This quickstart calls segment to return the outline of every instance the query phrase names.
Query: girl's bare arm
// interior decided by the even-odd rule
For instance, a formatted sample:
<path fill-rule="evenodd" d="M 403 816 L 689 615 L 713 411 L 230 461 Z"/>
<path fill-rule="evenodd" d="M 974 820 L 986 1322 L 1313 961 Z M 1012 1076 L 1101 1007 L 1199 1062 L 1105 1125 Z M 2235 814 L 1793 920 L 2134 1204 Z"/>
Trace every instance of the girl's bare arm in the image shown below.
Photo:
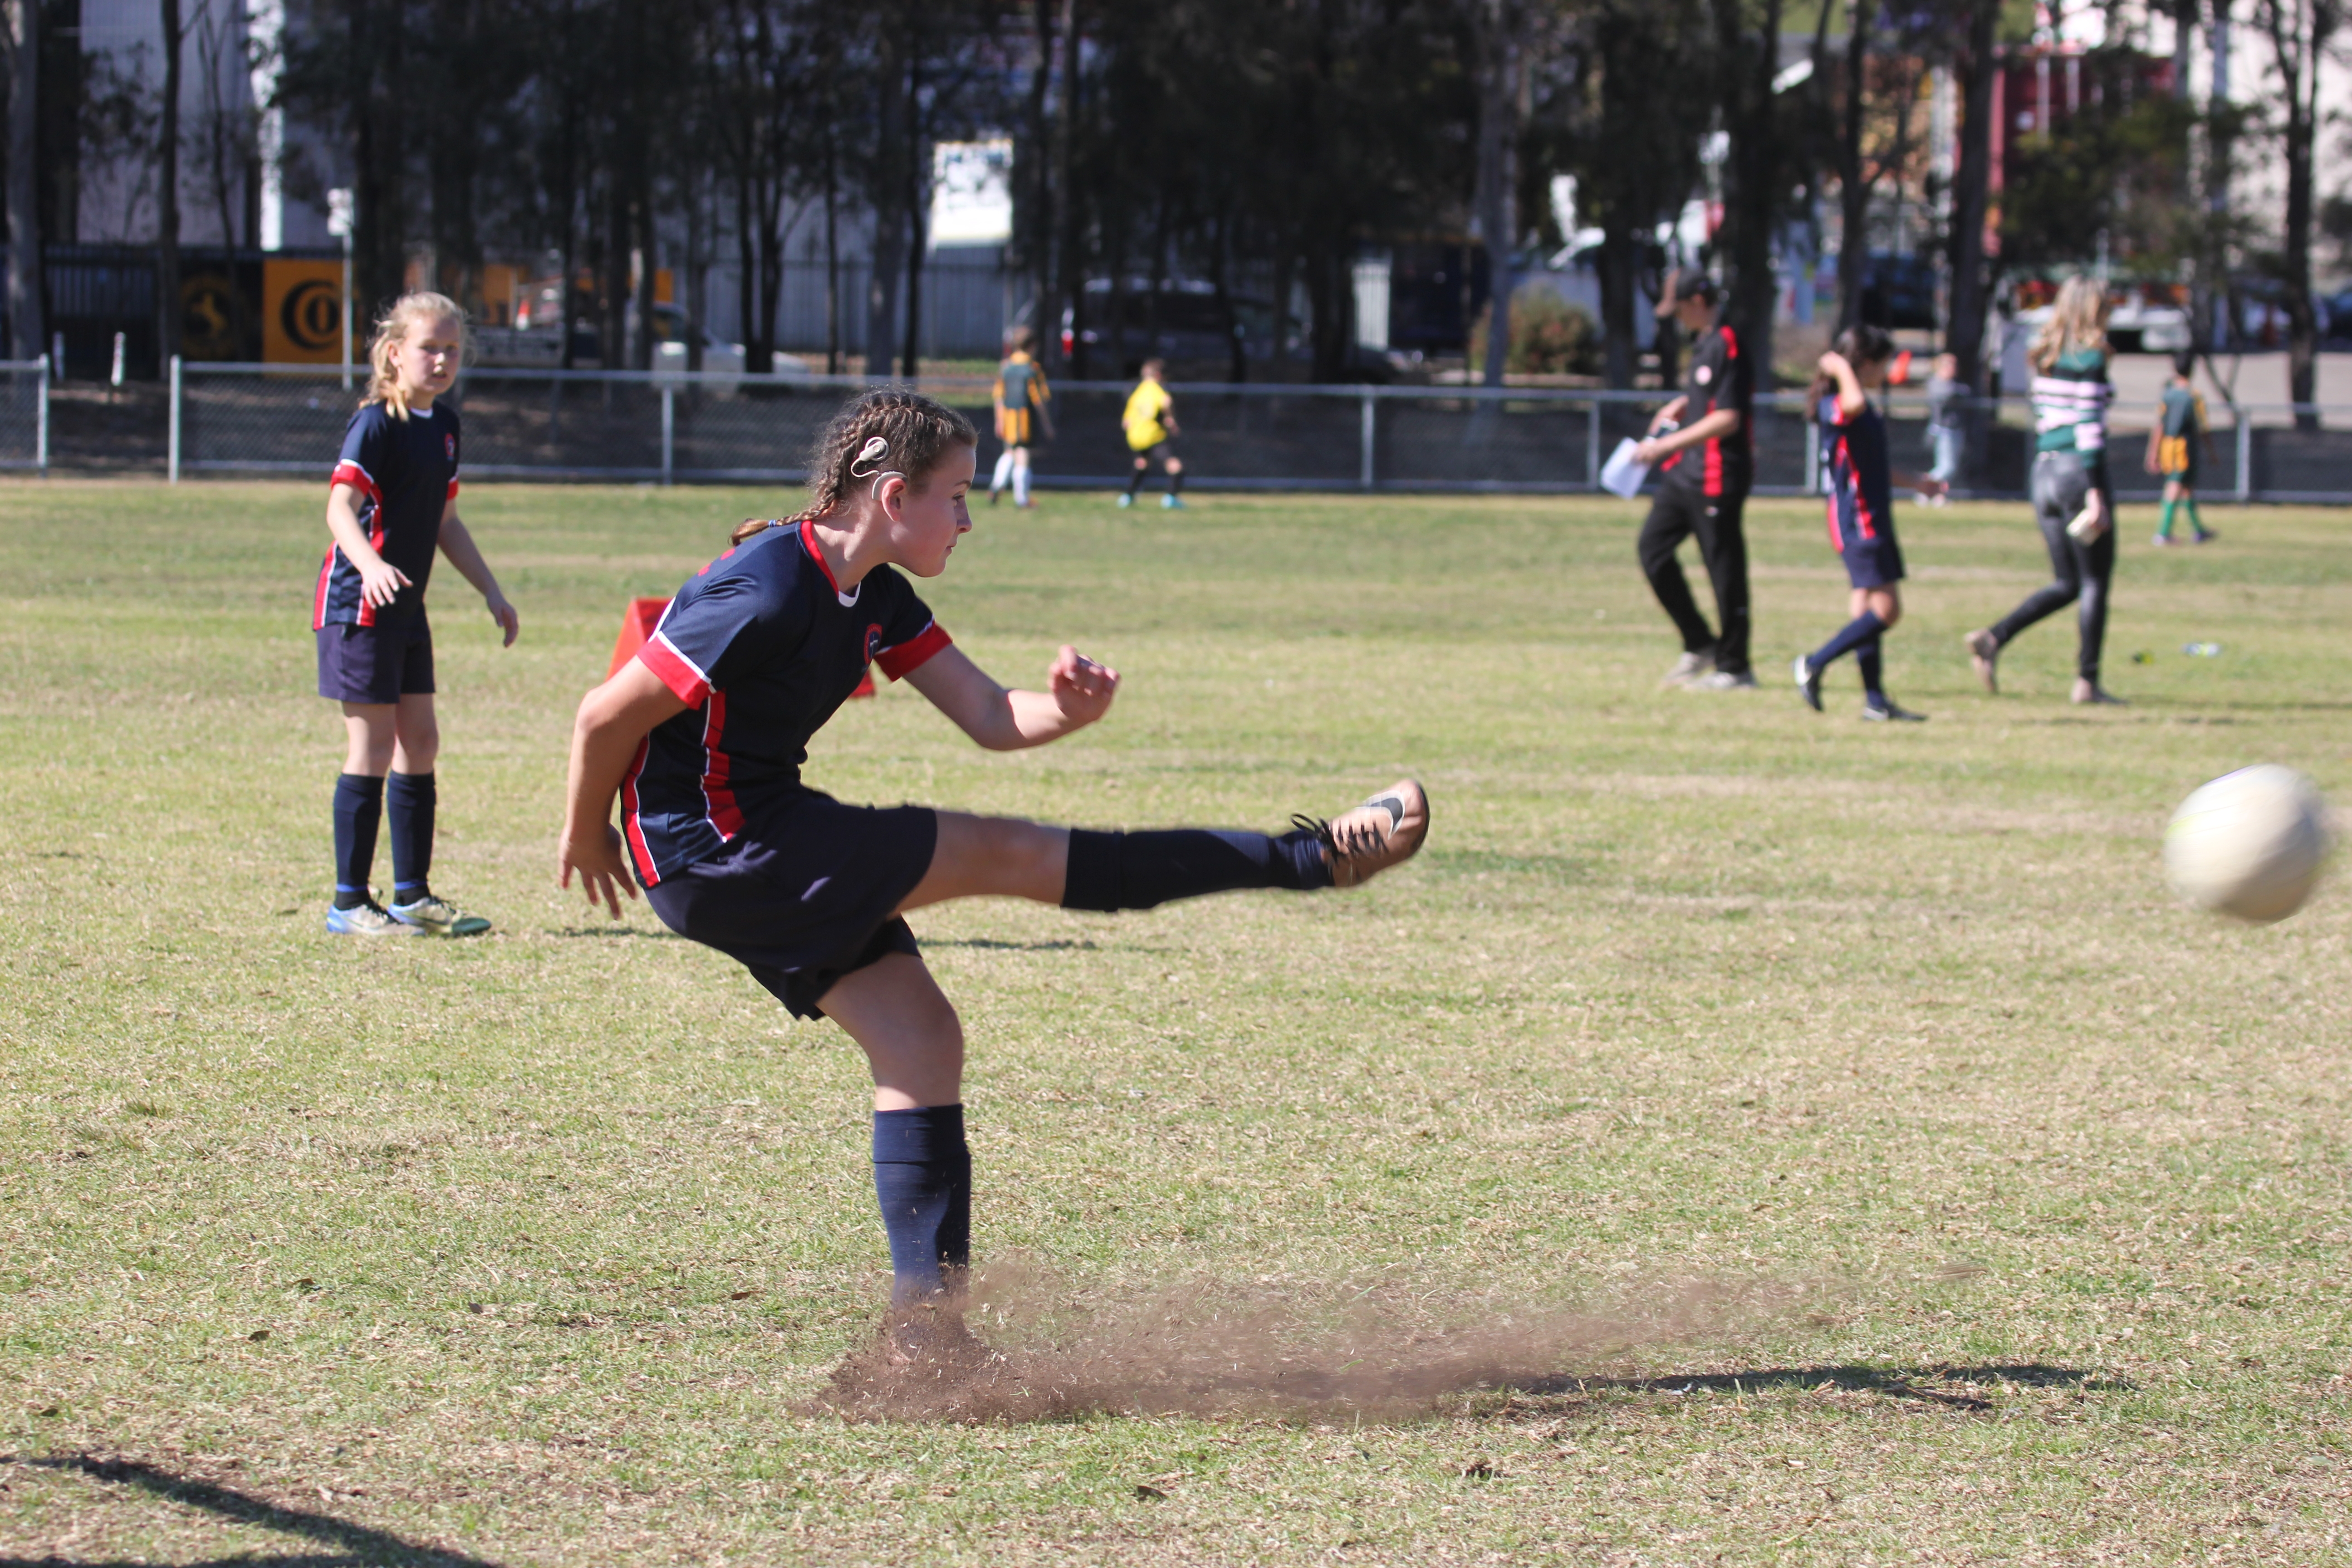
<path fill-rule="evenodd" d="M 519 615 L 501 591 L 496 578 L 457 514 L 455 496 L 446 500 L 438 535 L 439 549 L 457 571 L 481 594 L 492 616 L 504 632 L 504 646 L 512 647 L 519 631 Z"/>
<path fill-rule="evenodd" d="M 612 820 L 613 802 L 630 763 L 648 732 L 687 708 L 646 665 L 634 659 L 583 699 L 577 714 L 567 779 L 566 815 L 559 853 L 559 882 L 568 889 L 576 872 L 590 904 L 603 902 L 618 920 L 622 893 L 635 900 L 638 893 L 624 859 L 620 834 Z"/>
<path fill-rule="evenodd" d="M 907 676 L 908 681 L 985 750 L 1010 751 L 1047 743 L 1101 718 L 1110 705 L 1120 680 L 1117 672 L 1064 646 L 1049 668 L 1048 690 L 1042 692 L 1003 689 L 959 649 L 950 645 Z"/>
<path fill-rule="evenodd" d="M 357 514 L 358 489 L 351 485 L 339 483 L 331 486 L 327 508 L 327 523 L 337 545 L 361 575 L 362 602 L 378 609 L 392 604 L 401 588 L 411 584 L 405 574 L 385 562 L 372 545 Z"/>

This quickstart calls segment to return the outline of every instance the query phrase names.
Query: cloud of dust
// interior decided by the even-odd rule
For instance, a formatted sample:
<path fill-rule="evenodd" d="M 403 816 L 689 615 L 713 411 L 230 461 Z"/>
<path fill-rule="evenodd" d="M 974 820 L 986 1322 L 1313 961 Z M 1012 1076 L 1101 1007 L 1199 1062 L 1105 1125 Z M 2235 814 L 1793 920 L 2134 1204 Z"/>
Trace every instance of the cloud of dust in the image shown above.
<path fill-rule="evenodd" d="M 1342 1291 L 1195 1280 L 1163 1286 L 1132 1300 L 1086 1299 L 1045 1271 L 1018 1263 L 994 1265 L 971 1279 L 963 1310 L 894 1312 L 869 1344 L 846 1356 L 808 1408 L 853 1419 L 1024 1422 L 1087 1413 L 1165 1414 L 1308 1419 L 1401 1418 L 1478 1390 L 1559 1391 L 1643 1347 L 1721 1334 L 1792 1315 L 1813 1294 L 1787 1284 L 1703 1279 L 1621 1287 L 1593 1303 L 1506 1301 L 1494 1294 L 1449 1294 L 1394 1279 Z"/>

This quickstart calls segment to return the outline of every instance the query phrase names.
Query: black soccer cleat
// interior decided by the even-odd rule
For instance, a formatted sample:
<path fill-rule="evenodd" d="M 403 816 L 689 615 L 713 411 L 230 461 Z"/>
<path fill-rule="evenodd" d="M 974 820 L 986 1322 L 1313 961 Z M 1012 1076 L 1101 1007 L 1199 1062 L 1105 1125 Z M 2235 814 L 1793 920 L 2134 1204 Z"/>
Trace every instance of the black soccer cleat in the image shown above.
<path fill-rule="evenodd" d="M 1822 683 L 1822 672 L 1811 666 L 1807 656 L 1801 655 L 1795 658 L 1792 668 L 1793 677 L 1801 695 L 1811 709 L 1818 713 L 1824 710 L 1821 692 Z"/>

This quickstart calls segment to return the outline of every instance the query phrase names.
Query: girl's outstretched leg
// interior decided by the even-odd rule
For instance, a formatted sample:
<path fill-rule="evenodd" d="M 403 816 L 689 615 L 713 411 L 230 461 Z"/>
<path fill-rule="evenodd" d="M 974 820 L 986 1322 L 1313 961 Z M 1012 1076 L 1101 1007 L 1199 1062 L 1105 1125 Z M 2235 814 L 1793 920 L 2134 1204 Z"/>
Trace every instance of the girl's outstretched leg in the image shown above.
<path fill-rule="evenodd" d="M 1292 831 L 1280 835 L 1190 828 L 1127 833 L 1069 829 L 1010 819 L 938 812 L 938 837 L 929 870 L 899 906 L 899 912 L 963 896 L 1013 896 L 1087 910 L 1143 910 L 1180 899 L 1236 889 L 1353 887 L 1416 853 L 1426 836 L 1430 806 L 1419 784 L 1404 779 L 1330 821 L 1295 816 Z"/>

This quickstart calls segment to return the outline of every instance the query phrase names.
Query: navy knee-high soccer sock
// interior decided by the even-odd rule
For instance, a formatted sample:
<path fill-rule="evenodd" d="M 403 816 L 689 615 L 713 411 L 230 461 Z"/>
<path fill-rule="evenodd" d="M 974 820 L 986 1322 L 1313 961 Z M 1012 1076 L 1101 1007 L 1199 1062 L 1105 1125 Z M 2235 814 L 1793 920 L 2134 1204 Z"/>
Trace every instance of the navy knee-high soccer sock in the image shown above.
<path fill-rule="evenodd" d="M 1885 628 L 1884 621 L 1874 613 L 1867 611 L 1851 621 L 1821 647 L 1809 656 L 1808 662 L 1811 669 L 1818 671 L 1838 658 L 1878 637 Z"/>
<path fill-rule="evenodd" d="M 429 895 L 429 874 L 435 828 L 436 796 L 435 773 L 406 773 L 393 772 L 386 780 L 385 801 L 394 880 L 394 901 L 408 904 Z"/>
<path fill-rule="evenodd" d="M 1872 707 L 1887 706 L 1883 686 L 1882 644 L 1874 637 L 1856 648 L 1855 653 L 1866 700 Z"/>
<path fill-rule="evenodd" d="M 950 1286 L 950 1273 L 969 1267 L 971 1169 L 961 1104 L 874 1112 L 872 1152 L 876 1190 L 892 1258 L 894 1306 L 938 1296 Z"/>
<path fill-rule="evenodd" d="M 1245 832 L 1196 829 L 1159 830 L 1128 833 L 1072 829 L 1063 908 L 1106 912 L 1149 909 L 1171 900 L 1227 890 L 1270 888 L 1305 890 L 1332 886 L 1332 874 L 1320 836 L 1302 828 L 1278 837 Z"/>
<path fill-rule="evenodd" d="M 368 902 L 369 882 L 382 816 L 383 780 L 375 776 L 339 774 L 332 801 L 337 876 L 335 908 L 352 909 Z"/>
<path fill-rule="evenodd" d="M 1184 470 L 1179 469 L 1169 475 L 1169 490 L 1171 495 L 1181 495 L 1183 484 Z"/>
<path fill-rule="evenodd" d="M 1131 498 L 1138 493 L 1148 471 L 1147 466 L 1139 463 L 1131 469 L 1130 476 L 1126 493 Z"/>

